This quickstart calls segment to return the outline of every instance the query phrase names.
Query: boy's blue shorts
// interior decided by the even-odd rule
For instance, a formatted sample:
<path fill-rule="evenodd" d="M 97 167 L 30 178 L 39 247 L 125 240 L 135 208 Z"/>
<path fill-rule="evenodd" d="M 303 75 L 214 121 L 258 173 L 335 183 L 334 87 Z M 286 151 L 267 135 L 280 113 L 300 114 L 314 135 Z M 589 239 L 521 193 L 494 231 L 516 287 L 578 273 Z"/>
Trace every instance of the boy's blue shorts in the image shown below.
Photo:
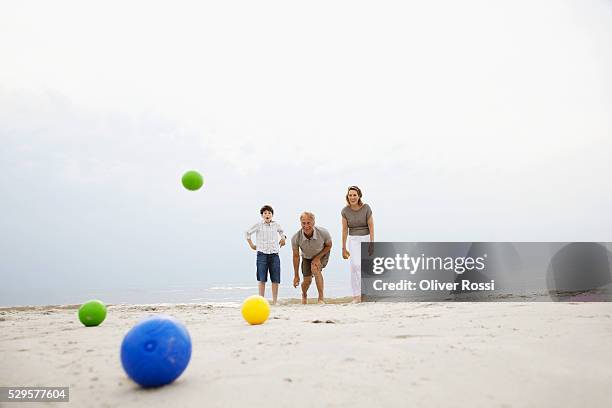
<path fill-rule="evenodd" d="M 270 254 L 266 254 L 257 250 L 257 280 L 260 282 L 267 282 L 268 270 L 269 272 L 272 283 L 280 283 L 280 259 L 277 253 Z"/>

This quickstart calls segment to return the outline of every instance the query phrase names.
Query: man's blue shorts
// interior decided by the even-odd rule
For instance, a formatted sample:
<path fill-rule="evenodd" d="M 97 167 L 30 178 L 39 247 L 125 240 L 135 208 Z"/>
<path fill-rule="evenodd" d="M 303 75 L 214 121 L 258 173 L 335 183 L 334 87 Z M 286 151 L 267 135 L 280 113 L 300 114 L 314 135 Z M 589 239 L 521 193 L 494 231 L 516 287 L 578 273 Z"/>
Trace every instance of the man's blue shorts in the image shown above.
<path fill-rule="evenodd" d="M 269 272 L 272 283 L 280 283 L 280 259 L 277 253 L 270 254 L 266 254 L 257 250 L 257 280 L 260 282 L 267 282 L 268 270 Z"/>

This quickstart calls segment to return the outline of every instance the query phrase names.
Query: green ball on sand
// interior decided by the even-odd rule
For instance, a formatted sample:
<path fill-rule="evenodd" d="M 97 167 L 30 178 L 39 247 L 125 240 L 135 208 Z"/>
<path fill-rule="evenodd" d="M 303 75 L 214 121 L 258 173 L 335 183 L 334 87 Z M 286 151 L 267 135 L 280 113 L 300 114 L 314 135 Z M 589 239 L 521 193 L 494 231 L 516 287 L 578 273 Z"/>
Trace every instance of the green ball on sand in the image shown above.
<path fill-rule="evenodd" d="M 193 191 L 197 190 L 202 187 L 203 183 L 203 178 L 199 172 L 191 170 L 193 171 L 188 171 L 183 175 L 182 179 L 182 183 L 185 188 L 189 190 Z"/>
<path fill-rule="evenodd" d="M 97 300 L 92 300 L 85 303 L 80 307 L 78 312 L 79 320 L 86 326 L 97 326 L 102 323 L 105 319 L 107 311 L 106 310 L 106 306 L 101 301 Z"/>

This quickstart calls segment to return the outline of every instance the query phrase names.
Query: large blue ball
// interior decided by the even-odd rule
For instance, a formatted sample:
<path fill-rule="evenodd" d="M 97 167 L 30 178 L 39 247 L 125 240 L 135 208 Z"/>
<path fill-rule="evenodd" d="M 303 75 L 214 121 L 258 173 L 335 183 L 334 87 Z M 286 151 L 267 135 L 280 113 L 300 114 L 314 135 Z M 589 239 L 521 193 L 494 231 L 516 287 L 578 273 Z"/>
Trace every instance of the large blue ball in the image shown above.
<path fill-rule="evenodd" d="M 128 332 L 124 338 L 121 347 L 121 359 L 123 367 L 129 377 L 143 387 L 157 387 L 170 383 L 180 376 L 187 366 L 191 356 L 191 341 L 188 331 L 182 323 L 172 317 L 160 315 L 148 318 L 141 321 Z"/>

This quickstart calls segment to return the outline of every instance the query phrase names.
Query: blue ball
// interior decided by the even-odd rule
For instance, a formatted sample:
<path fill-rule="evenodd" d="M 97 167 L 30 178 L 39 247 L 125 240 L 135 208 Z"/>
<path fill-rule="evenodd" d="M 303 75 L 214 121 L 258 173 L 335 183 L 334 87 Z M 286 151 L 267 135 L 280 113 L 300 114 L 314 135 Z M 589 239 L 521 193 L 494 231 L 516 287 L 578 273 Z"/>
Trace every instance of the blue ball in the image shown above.
<path fill-rule="evenodd" d="M 171 383 L 182 374 L 189 362 L 192 348 L 189 334 L 185 326 L 173 317 L 161 315 L 144 319 L 134 326 L 124 337 L 121 347 L 121 359 L 124 370 L 131 379 L 143 387 L 157 387 Z"/>

